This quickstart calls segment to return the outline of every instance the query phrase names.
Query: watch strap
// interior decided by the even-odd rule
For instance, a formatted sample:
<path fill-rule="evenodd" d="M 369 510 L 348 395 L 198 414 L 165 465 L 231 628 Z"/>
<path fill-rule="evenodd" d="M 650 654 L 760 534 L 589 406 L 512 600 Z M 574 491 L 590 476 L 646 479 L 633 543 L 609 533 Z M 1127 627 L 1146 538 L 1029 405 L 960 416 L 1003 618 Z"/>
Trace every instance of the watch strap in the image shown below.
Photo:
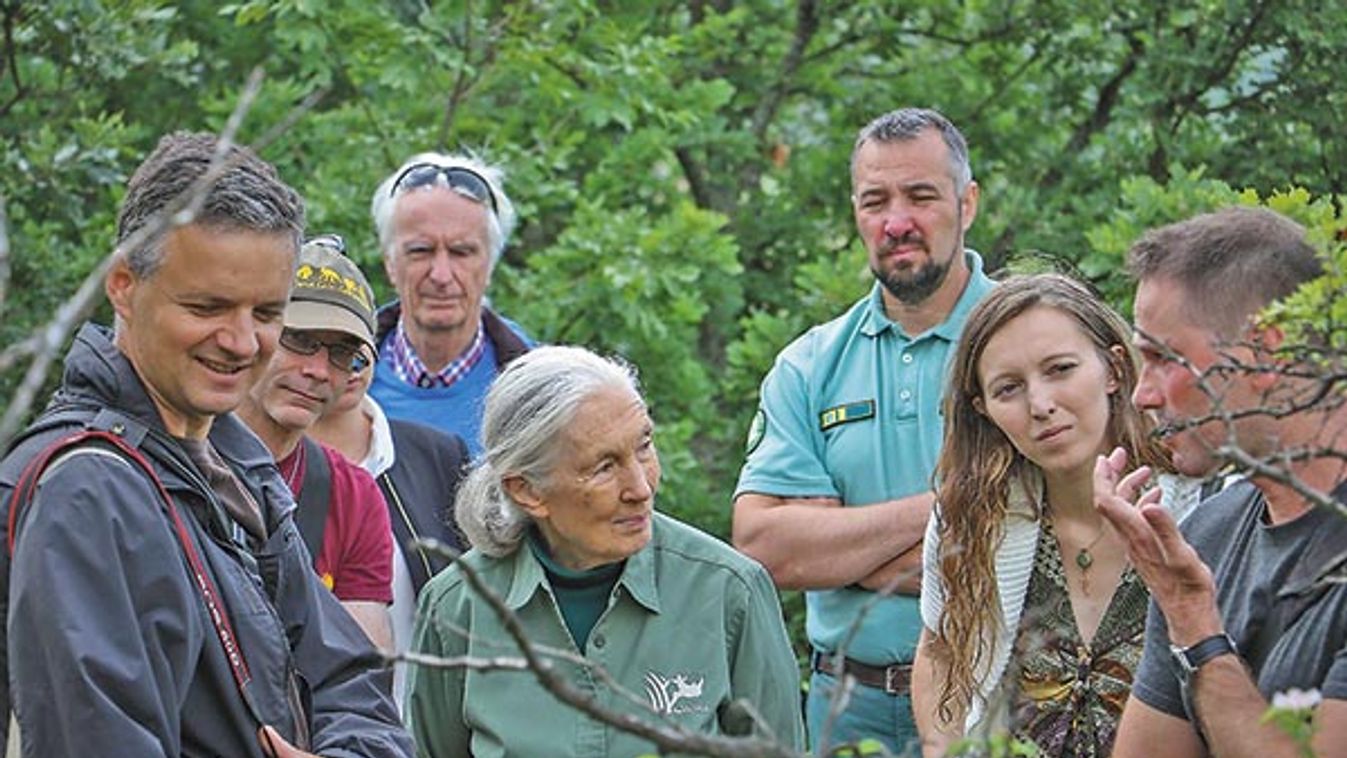
<path fill-rule="evenodd" d="M 1195 672 L 1212 659 L 1227 654 L 1233 654 L 1238 655 L 1238 650 L 1232 638 L 1225 631 L 1205 638 L 1190 646 L 1184 648 L 1174 647 L 1174 656 L 1178 661 L 1181 667 L 1190 675 Z"/>

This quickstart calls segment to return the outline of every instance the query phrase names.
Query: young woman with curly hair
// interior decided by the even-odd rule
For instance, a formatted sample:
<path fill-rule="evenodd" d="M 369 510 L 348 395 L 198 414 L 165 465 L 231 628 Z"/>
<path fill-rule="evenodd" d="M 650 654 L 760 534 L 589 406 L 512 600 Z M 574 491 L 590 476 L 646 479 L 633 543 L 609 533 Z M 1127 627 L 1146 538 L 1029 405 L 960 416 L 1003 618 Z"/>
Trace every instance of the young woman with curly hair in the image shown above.
<path fill-rule="evenodd" d="M 938 503 L 926 536 L 922 604 L 924 630 L 914 674 L 914 706 L 926 756 L 940 755 L 962 735 L 980 736 L 1007 729 L 1014 737 L 1032 742 L 1046 755 L 1107 756 L 1142 648 L 1148 597 L 1145 586 L 1127 564 L 1123 544 L 1092 506 L 1092 474 L 1096 457 L 1121 445 L 1137 463 L 1168 471 L 1166 455 L 1129 399 L 1138 377 L 1127 323 L 1083 285 L 1058 274 L 1010 278 L 985 298 L 970 316 L 953 361 L 950 387 L 944 404 L 945 438 L 936 474 Z"/>

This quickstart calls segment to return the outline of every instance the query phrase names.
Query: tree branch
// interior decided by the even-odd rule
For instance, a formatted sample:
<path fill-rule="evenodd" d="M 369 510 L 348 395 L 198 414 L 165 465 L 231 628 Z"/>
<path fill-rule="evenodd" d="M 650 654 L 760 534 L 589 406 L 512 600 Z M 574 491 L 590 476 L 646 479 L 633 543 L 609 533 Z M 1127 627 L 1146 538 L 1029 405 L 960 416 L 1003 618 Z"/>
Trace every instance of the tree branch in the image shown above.
<path fill-rule="evenodd" d="M 17 46 L 14 39 L 14 28 L 16 17 L 19 12 L 18 6 L 7 3 L 4 6 L 4 24 L 5 54 L 6 64 L 15 87 L 15 92 L 12 98 L 0 108 L 0 117 L 5 116 L 26 94 L 26 89 L 21 79 L 17 59 Z"/>
<path fill-rule="evenodd" d="M 1128 31 L 1127 38 L 1129 52 L 1113 75 L 1101 86 L 1093 108 L 1089 116 L 1078 125 L 1062 151 L 1062 156 L 1077 156 L 1088 146 L 1093 136 L 1107 127 L 1111 120 L 1113 111 L 1117 104 L 1122 86 L 1136 71 L 1145 50 L 1144 42 L 1136 33 Z M 1057 185 L 1064 176 L 1063 163 L 1055 162 L 1037 183 L 1041 189 L 1048 189 Z"/>
<path fill-rule="evenodd" d="M 698 207 L 713 210 L 722 210 L 716 208 L 708 182 L 700 166 L 688 148 L 684 146 L 680 146 L 673 149 L 676 158 L 689 184 L 689 192 Z"/>
<path fill-rule="evenodd" d="M 481 72 L 494 61 L 496 53 L 495 39 L 498 35 L 494 32 L 489 34 L 481 49 L 482 54 L 478 63 L 473 64 L 471 60 L 473 49 L 473 16 L 471 0 L 467 0 L 463 14 L 463 50 L 464 62 L 456 74 L 455 81 L 445 108 L 440 128 L 436 140 L 437 147 L 442 150 L 447 149 L 448 141 L 458 109 L 467 94 L 474 88 L 481 77 Z M 476 76 L 469 76 L 469 70 L 476 70 Z"/>
<path fill-rule="evenodd" d="M 102 291 L 102 282 L 115 257 L 115 251 L 106 256 L 83 281 L 75 293 L 59 307 L 52 320 L 36 328 L 28 339 L 5 350 L 0 360 L 14 362 L 27 354 L 34 359 L 0 419 L 0 447 L 6 446 L 28 416 L 58 354 L 79 323 L 92 312 Z M 121 249 L 133 249 L 153 239 L 167 228 L 191 224 L 199 212 L 210 189 L 238 160 L 227 155 L 241 124 L 260 90 L 263 71 L 258 67 L 252 72 L 234 109 L 220 133 L 215 155 L 204 173 L 181 195 L 166 205 L 164 211 L 121 243 Z M 323 96 L 323 90 L 310 95 L 252 145 L 255 152 L 259 152 L 287 130 Z"/>
<path fill-rule="evenodd" d="M 4 313 L 6 308 L 8 288 L 11 276 L 10 257 L 10 247 L 7 224 L 6 203 L 4 196 L 0 193 L 0 316 Z"/>
<path fill-rule="evenodd" d="M 756 106 L 751 122 L 751 132 L 757 143 L 762 144 L 767 127 L 775 117 L 791 81 L 797 72 L 804 59 L 804 53 L 819 28 L 819 15 L 816 0 L 798 0 L 796 12 L 796 20 L 791 45 L 777 69 L 779 73 L 774 84 Z"/>
<path fill-rule="evenodd" d="M 1185 357 L 1139 329 L 1137 334 L 1161 353 L 1161 357 L 1197 375 L 1196 388 L 1205 395 L 1212 406 L 1211 412 L 1202 416 L 1167 422 L 1154 431 L 1157 436 L 1193 430 L 1210 423 L 1222 423 L 1227 432 L 1225 442 L 1211 450 L 1214 455 L 1231 462 L 1252 476 L 1284 484 L 1316 507 L 1330 508 L 1347 519 L 1347 505 L 1336 502 L 1331 493 L 1310 486 L 1296 474 L 1297 465 L 1328 459 L 1347 460 L 1347 452 L 1333 447 L 1333 441 L 1316 440 L 1304 445 L 1291 446 L 1280 443 L 1268 456 L 1257 456 L 1244 449 L 1236 436 L 1235 424 L 1241 420 L 1258 416 L 1280 419 L 1311 413 L 1322 413 L 1328 421 L 1333 414 L 1341 414 L 1347 400 L 1333 390 L 1347 379 L 1347 373 L 1331 370 L 1324 373 L 1274 361 L 1266 363 L 1248 363 L 1236 359 L 1228 349 L 1220 350 L 1220 360 L 1201 371 Z M 1316 382 L 1317 386 L 1275 404 L 1270 393 L 1264 395 L 1262 404 L 1249 408 L 1231 409 L 1224 404 L 1224 394 L 1212 384 L 1211 379 L 1233 373 L 1244 374 L 1277 374 L 1283 381 Z M 1225 348 L 1243 348 L 1266 353 L 1266 349 L 1253 342 L 1233 342 Z M 1301 358 L 1309 348 L 1276 351 L 1275 356 Z M 1337 356 L 1340 365 L 1347 356 Z"/>
<path fill-rule="evenodd" d="M 0 446 L 5 446 L 24 422 L 46 380 L 49 369 L 77 324 L 87 317 L 95 307 L 102 292 L 102 282 L 114 257 L 110 255 L 105 257 L 85 279 L 74 295 L 59 307 L 55 317 L 36 331 L 29 341 L 19 344 L 32 344 L 33 359 L 21 383 L 10 399 L 4 415 L 0 420 Z"/>

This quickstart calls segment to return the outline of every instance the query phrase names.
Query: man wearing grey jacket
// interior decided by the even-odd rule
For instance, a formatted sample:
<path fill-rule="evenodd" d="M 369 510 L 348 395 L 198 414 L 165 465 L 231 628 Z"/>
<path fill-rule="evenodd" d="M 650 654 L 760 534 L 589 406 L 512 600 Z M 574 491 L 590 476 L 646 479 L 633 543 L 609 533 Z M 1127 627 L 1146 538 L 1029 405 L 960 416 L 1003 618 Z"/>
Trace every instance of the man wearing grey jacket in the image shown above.
<path fill-rule="evenodd" d="M 0 465 L 0 499 L 8 538 L 0 573 L 6 591 L 8 694 L 24 755 L 303 756 L 411 756 L 412 747 L 389 697 L 389 674 L 369 641 L 314 574 L 292 517 L 295 505 L 266 447 L 231 414 L 277 346 L 303 224 L 303 202 L 266 164 L 244 148 L 220 148 L 213 135 L 169 134 L 131 179 L 119 217 L 118 250 L 104 287 L 116 316 L 114 329 L 85 325 L 67 356 L 63 381 L 51 403 Z M 218 156 L 223 170 L 207 190 L 194 187 Z M 194 211 L 182 211 L 184 196 L 199 198 Z"/>

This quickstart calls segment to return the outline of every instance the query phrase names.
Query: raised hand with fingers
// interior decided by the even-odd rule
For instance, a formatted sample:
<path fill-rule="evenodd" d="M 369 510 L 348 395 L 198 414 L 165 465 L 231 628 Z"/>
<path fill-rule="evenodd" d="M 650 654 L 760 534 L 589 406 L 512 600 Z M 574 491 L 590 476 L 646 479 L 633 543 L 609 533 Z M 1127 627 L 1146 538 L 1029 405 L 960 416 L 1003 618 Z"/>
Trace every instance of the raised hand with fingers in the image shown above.
<path fill-rule="evenodd" d="M 1096 507 L 1124 540 L 1129 559 L 1165 615 L 1170 628 L 1171 641 L 1179 645 L 1186 645 L 1221 631 L 1222 626 L 1216 604 L 1214 582 L 1210 570 L 1183 537 L 1172 515 L 1160 505 L 1160 491 L 1156 487 L 1142 492 L 1142 488 L 1151 475 L 1149 468 L 1144 466 L 1126 474 L 1127 454 L 1117 447 L 1107 456 L 1100 456 L 1096 462 L 1094 477 L 1094 497 Z"/>

